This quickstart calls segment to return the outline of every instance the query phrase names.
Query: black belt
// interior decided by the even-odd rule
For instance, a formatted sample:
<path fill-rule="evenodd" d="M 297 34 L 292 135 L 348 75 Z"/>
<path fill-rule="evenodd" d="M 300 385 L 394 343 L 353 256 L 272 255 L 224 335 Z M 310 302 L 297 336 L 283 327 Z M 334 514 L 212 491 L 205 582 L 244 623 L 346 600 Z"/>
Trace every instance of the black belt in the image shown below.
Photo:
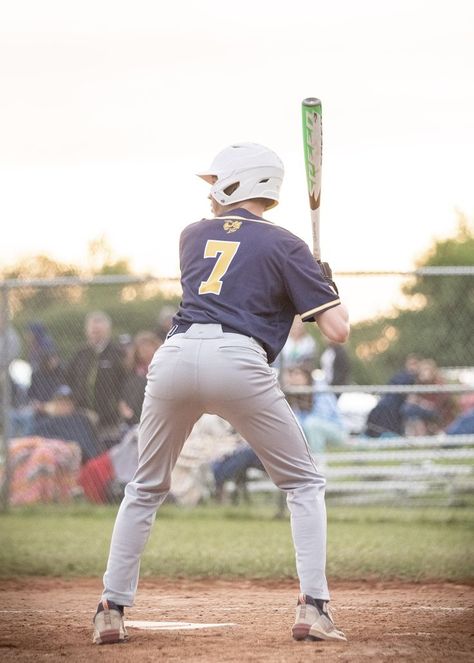
<path fill-rule="evenodd" d="M 239 331 L 226 325 L 219 323 L 194 323 L 182 322 L 174 325 L 171 329 L 166 338 L 168 338 L 176 334 L 184 333 L 194 324 L 220 324 L 223 332 L 228 333 L 234 333 L 242 335 L 252 339 L 251 335 L 245 332 Z"/>
<path fill-rule="evenodd" d="M 169 338 L 176 334 L 184 333 L 194 324 L 220 324 L 221 328 L 224 333 L 233 333 L 242 335 L 252 339 L 258 343 L 263 349 L 267 353 L 265 346 L 258 340 L 254 337 L 247 333 L 235 329 L 227 325 L 220 323 L 194 323 L 182 322 L 174 325 L 169 332 L 166 338 Z"/>

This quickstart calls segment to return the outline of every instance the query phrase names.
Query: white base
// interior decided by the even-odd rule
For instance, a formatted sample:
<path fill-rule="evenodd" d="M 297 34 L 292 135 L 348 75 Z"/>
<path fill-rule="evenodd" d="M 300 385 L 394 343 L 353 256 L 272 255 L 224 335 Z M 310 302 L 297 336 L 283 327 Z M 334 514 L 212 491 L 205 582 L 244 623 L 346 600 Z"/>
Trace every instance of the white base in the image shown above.
<path fill-rule="evenodd" d="M 124 622 L 127 628 L 134 628 L 148 630 L 190 630 L 223 627 L 231 627 L 237 625 L 233 623 L 206 623 L 174 622 L 144 621 L 128 620 Z"/>

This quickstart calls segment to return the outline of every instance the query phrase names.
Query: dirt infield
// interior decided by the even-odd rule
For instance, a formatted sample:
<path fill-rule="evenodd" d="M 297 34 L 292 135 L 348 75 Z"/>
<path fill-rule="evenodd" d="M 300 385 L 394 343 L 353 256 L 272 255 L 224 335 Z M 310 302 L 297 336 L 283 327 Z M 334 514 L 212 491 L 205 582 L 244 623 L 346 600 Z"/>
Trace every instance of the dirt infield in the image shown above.
<path fill-rule="evenodd" d="M 103 661 L 112 654 L 115 662 L 197 661 L 209 663 L 263 661 L 301 663 L 317 659 L 358 663 L 364 661 L 474 661 L 474 590 L 473 586 L 452 584 L 354 583 L 332 584 L 332 604 L 336 611 L 337 622 L 348 636 L 348 643 L 294 642 L 290 636 L 296 596 L 295 582 L 278 583 L 239 581 L 143 581 L 140 585 L 136 606 L 126 612 L 126 619 L 166 622 L 231 623 L 236 625 L 196 630 L 169 630 L 153 631 L 129 629 L 131 640 L 124 645 L 96 646 L 91 644 L 91 619 L 101 588 L 99 579 L 62 580 L 47 578 L 2 580 L 0 586 L 0 659 L 6 663 L 10 661 L 51 661 L 68 660 L 81 663 Z"/>

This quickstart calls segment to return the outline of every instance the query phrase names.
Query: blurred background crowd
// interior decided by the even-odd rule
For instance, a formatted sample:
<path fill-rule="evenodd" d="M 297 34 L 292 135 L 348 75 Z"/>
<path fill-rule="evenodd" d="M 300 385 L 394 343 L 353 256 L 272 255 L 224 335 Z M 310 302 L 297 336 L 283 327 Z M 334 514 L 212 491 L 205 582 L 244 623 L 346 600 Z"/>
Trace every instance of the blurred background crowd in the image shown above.
<path fill-rule="evenodd" d="M 54 338 L 39 319 L 28 323 L 23 339 L 11 324 L 2 330 L 2 367 L 9 366 L 10 395 L 9 456 L 11 503 L 21 504 L 80 496 L 96 503 L 114 502 L 120 499 L 125 485 L 133 476 L 138 459 L 137 436 L 148 368 L 170 328 L 174 309 L 166 305 L 161 311 L 153 328 L 141 330 L 133 335 L 123 334 L 115 335 L 111 319 L 104 311 L 92 311 L 85 316 L 83 345 L 76 348 L 67 362 L 62 359 Z M 426 436 L 474 433 L 474 395 L 468 394 L 454 396 L 448 393 L 386 393 L 379 397 L 369 396 L 355 408 L 350 393 L 333 388 L 351 384 L 351 364 L 344 346 L 329 344 L 322 347 L 299 318 L 295 318 L 287 343 L 273 366 L 291 407 L 305 433 L 317 463 L 324 466 L 325 451 L 344 445 L 351 437 L 390 438 L 396 436 Z M 222 501 L 226 483 L 244 484 L 249 468 L 265 470 L 251 448 L 227 423 L 215 416 L 205 415 L 197 424 L 186 444 L 174 472 L 170 499 L 182 504 L 194 504 L 210 496 Z M 391 385 L 443 385 L 445 380 L 434 359 L 409 353 L 405 362 L 389 381 Z"/>

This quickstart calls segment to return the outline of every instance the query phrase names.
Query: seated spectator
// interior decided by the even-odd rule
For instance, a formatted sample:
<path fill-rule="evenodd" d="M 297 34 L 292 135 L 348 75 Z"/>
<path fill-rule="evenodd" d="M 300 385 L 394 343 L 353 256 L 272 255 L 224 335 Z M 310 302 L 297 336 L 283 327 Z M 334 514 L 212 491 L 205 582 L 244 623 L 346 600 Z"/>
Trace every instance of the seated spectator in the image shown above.
<path fill-rule="evenodd" d="M 214 415 L 203 415 L 195 425 L 183 448 L 172 474 L 170 499 L 179 505 L 192 506 L 209 497 L 212 489 L 212 475 L 209 467 L 217 457 L 224 457 L 230 454 L 241 441 L 226 421 Z M 137 441 L 138 425 L 128 429 L 119 443 L 99 456 L 89 461 L 81 470 L 80 482 L 86 496 L 91 501 L 100 503 L 120 501 L 125 485 L 133 478 L 138 462 L 138 454 Z"/>
<path fill-rule="evenodd" d="M 215 483 L 215 496 L 218 501 L 222 501 L 223 497 L 223 491 L 225 482 L 232 480 L 237 484 L 245 480 L 246 474 L 248 469 L 252 468 L 264 470 L 264 466 L 254 451 L 246 442 L 242 442 L 233 452 L 213 462 L 211 465 Z"/>
<path fill-rule="evenodd" d="M 162 345 L 163 339 L 151 331 L 140 331 L 133 337 L 134 351 L 134 372 L 146 378 L 149 366 L 157 349 Z"/>
<path fill-rule="evenodd" d="M 350 374 L 350 363 L 348 354 L 344 346 L 336 343 L 329 343 L 321 355 L 320 362 L 321 368 L 324 374 L 325 380 L 328 385 L 344 385 L 349 384 Z M 340 394 L 335 394 L 336 399 L 340 398 Z"/>
<path fill-rule="evenodd" d="M 125 486 L 132 478 L 138 465 L 138 426 L 132 426 L 126 432 L 120 442 L 98 456 L 89 460 L 81 469 L 79 482 L 87 499 L 94 503 L 116 503 L 122 499 Z"/>
<path fill-rule="evenodd" d="M 79 481 L 86 497 L 89 501 L 101 504 L 119 502 L 122 498 L 125 487 L 132 478 L 138 466 L 138 424 L 143 403 L 144 393 L 142 393 L 141 398 L 136 400 L 133 404 L 136 409 L 131 409 L 128 418 L 128 424 L 122 432 L 120 440 L 110 448 L 90 460 L 82 467 Z"/>
<path fill-rule="evenodd" d="M 38 363 L 37 368 L 32 370 L 31 383 L 28 392 L 28 397 L 34 408 L 40 414 L 44 404 L 51 400 L 52 396 L 60 386 L 66 384 L 66 372 L 55 348 L 51 347 L 38 355 Z"/>
<path fill-rule="evenodd" d="M 383 435 L 391 435 L 399 436 L 404 434 L 404 423 L 402 411 L 402 407 L 405 402 L 407 395 L 403 393 L 389 393 L 382 396 L 375 407 L 369 412 L 366 424 L 365 434 L 370 437 L 379 437 Z M 415 384 L 421 359 L 416 354 L 410 354 L 406 357 L 404 368 L 393 375 L 389 382 L 390 385 L 411 385 Z"/>
<path fill-rule="evenodd" d="M 140 420 L 141 413 L 144 397 L 148 368 L 156 351 L 163 342 L 154 332 L 142 331 L 136 334 L 132 341 L 133 353 L 133 357 L 130 365 L 130 369 L 124 381 L 119 402 L 119 411 L 123 421 L 129 425 L 136 425 Z"/>
<path fill-rule="evenodd" d="M 347 432 L 337 405 L 337 400 L 332 392 L 323 391 L 326 384 L 322 374 L 317 377 L 314 383 L 310 372 L 302 368 L 294 368 L 284 370 L 281 380 L 283 389 L 294 387 L 305 387 L 314 386 L 314 393 L 288 394 L 287 399 L 307 438 L 308 443 L 313 454 L 321 461 L 327 448 L 333 446 L 338 446 L 343 443 L 347 436 Z"/>
<path fill-rule="evenodd" d="M 123 354 L 119 345 L 112 340 L 112 324 L 108 315 L 100 311 L 96 311 L 87 315 L 85 323 L 86 345 L 78 351 L 69 364 L 67 372 L 67 382 L 72 389 L 75 400 L 78 407 L 90 410 L 98 414 L 98 427 L 101 440 L 108 446 L 116 444 L 119 434 L 119 426 L 120 416 L 118 408 L 118 403 L 126 373 L 123 361 Z"/>
<path fill-rule="evenodd" d="M 31 372 L 28 386 L 15 384 L 13 393 L 17 395 L 16 402 L 12 409 L 12 437 L 30 436 L 33 432 L 34 421 L 42 416 L 44 406 L 52 397 L 58 387 L 66 383 L 66 374 L 61 362 L 54 343 L 52 339 L 40 323 L 33 323 L 29 326 L 37 332 L 37 341 L 35 345 L 35 357 L 33 365 L 24 363 L 29 366 Z"/>
<path fill-rule="evenodd" d="M 41 321 L 36 321 L 28 324 L 26 328 L 26 351 L 27 359 L 34 371 L 39 367 L 44 356 L 55 352 L 55 344 L 45 325 Z"/>
<path fill-rule="evenodd" d="M 315 340 L 308 331 L 307 328 L 299 316 L 296 315 L 287 340 L 281 354 L 281 364 L 282 369 L 296 367 L 301 367 L 310 372 L 316 367 L 317 353 L 317 344 Z"/>
<path fill-rule="evenodd" d="M 448 426 L 445 430 L 446 434 L 451 435 L 461 435 L 474 434 L 474 392 L 462 394 L 459 398 L 459 414 Z"/>
<path fill-rule="evenodd" d="M 228 422 L 216 415 L 204 414 L 196 423 L 189 437 L 186 441 L 173 471 L 171 485 L 171 498 L 175 503 L 185 506 L 192 506 L 210 497 L 214 487 L 213 484 L 212 465 L 214 461 L 230 455 L 242 443 L 242 439 Z"/>
<path fill-rule="evenodd" d="M 18 438 L 30 435 L 35 414 L 28 398 L 28 390 L 31 383 L 31 367 L 28 362 L 20 359 L 15 359 L 10 365 L 8 370 L 9 390 L 9 398 L 10 402 L 9 415 L 10 424 L 9 437 L 14 438 Z"/>
<path fill-rule="evenodd" d="M 102 450 L 98 440 L 95 428 L 86 414 L 77 410 L 70 387 L 63 385 L 57 389 L 52 398 L 44 407 L 44 416 L 33 424 L 33 435 L 45 438 L 76 442 L 81 450 L 83 463 L 101 453 Z"/>
<path fill-rule="evenodd" d="M 463 435 L 474 434 L 474 408 L 462 413 L 453 421 L 450 424 L 445 430 L 446 434 L 451 435 Z"/>
<path fill-rule="evenodd" d="M 404 422 L 404 431 L 406 435 L 422 436 L 437 434 L 453 420 L 456 410 L 455 402 L 450 394 L 438 392 L 436 393 L 414 393 L 409 395 L 401 409 Z M 425 385 L 443 385 L 444 381 L 440 374 L 435 361 L 431 359 L 425 359 L 419 362 L 416 384 Z"/>
<path fill-rule="evenodd" d="M 122 363 L 124 368 L 127 373 L 133 370 L 134 362 L 135 349 L 133 341 L 133 337 L 129 333 L 124 333 L 119 335 L 118 340 L 118 345 L 120 349 L 122 357 Z"/>

